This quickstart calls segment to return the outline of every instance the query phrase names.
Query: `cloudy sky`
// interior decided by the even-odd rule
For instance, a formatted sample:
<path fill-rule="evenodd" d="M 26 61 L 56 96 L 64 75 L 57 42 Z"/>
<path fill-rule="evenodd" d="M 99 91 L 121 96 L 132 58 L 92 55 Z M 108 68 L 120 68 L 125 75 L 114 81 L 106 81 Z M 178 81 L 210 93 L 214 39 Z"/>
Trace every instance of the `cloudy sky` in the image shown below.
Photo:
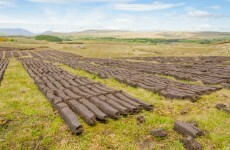
<path fill-rule="evenodd" d="M 65 32 L 77 31 L 93 29 L 106 29 L 121 30 L 144 31 L 230 31 L 230 0 L 161 0 L 157 1 L 151 0 L 0 0 L 0 28 L 24 28 L 34 32 L 52 31 Z"/>

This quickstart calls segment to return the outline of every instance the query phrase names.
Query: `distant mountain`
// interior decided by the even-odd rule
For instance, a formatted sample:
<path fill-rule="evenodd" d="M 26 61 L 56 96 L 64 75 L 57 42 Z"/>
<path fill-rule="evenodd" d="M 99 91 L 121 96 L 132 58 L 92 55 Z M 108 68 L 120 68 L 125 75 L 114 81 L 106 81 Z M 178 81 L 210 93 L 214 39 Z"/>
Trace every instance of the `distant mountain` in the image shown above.
<path fill-rule="evenodd" d="M 0 34 L 3 35 L 12 35 L 17 36 L 15 35 L 27 36 L 31 36 L 35 35 L 35 34 L 27 30 L 19 28 L 0 28 Z"/>
<path fill-rule="evenodd" d="M 85 30 L 87 31 L 76 32 L 66 33 L 67 35 L 76 36 L 83 37 L 81 36 L 92 37 L 106 37 L 125 38 L 156 38 L 175 39 L 206 39 L 225 38 L 230 37 L 230 32 L 215 32 L 211 31 L 199 32 L 190 32 L 170 31 L 132 31 L 112 30 Z"/>
<path fill-rule="evenodd" d="M 108 30 L 104 29 L 106 30 L 87 30 L 76 32 L 71 32 L 74 33 L 102 33 L 115 32 L 129 32 L 131 31 L 119 30 Z"/>
<path fill-rule="evenodd" d="M 38 34 L 41 35 L 49 35 L 62 34 L 62 33 L 50 31 L 45 31 L 45 32 Z"/>
<path fill-rule="evenodd" d="M 135 31 L 115 30 L 84 30 L 84 31 L 64 32 L 45 31 L 45 32 L 38 34 L 41 35 L 50 35 L 62 37 L 66 37 L 70 36 L 75 37 L 105 37 L 126 38 L 158 38 L 177 39 L 204 39 L 223 38 L 230 37 L 230 32 L 214 32 L 210 31 L 196 32 L 190 32 L 170 31 L 151 31 Z M 38 35 L 27 30 L 19 28 L 12 29 L 8 28 L 0 28 L 0 35 L 13 35 L 13 36 L 17 35 L 26 36 L 34 36 Z"/>
<path fill-rule="evenodd" d="M 127 33 L 130 31 L 114 30 L 84 30 L 82 31 L 65 32 L 58 32 L 50 31 L 46 31 L 42 33 L 39 34 L 44 35 L 48 35 L 63 36 L 71 36 L 86 35 L 97 35 L 113 33 L 123 33 L 127 32 Z"/>

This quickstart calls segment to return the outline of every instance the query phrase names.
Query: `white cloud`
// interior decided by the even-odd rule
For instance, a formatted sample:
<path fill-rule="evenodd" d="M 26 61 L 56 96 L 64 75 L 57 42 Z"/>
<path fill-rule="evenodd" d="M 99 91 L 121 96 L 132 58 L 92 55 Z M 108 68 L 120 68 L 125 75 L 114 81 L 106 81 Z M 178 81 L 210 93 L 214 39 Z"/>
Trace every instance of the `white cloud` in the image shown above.
<path fill-rule="evenodd" d="M 0 12 L 0 16 L 1 20 L 0 18 L 0 24 L 5 23 L 24 23 L 24 20 L 23 20 L 16 18 L 12 18 L 5 14 L 1 13 Z"/>
<path fill-rule="evenodd" d="M 53 14 L 49 17 L 45 18 L 41 18 L 29 19 L 23 22 L 19 20 L 12 18 L 5 17 L 5 23 L 0 23 L 0 28 L 22 28 L 27 29 L 34 32 L 39 33 L 49 30 L 49 31 L 64 32 L 80 31 L 84 30 L 97 29 L 126 30 L 137 31 L 229 31 L 229 21 L 223 18 L 219 18 L 222 20 L 216 21 L 216 18 L 207 19 L 201 18 L 190 18 L 185 15 L 173 17 L 168 16 L 168 17 L 146 15 L 145 17 L 141 16 L 133 15 L 128 15 L 124 14 L 115 16 L 103 15 L 99 12 L 98 13 L 78 14 L 77 16 L 71 15 L 60 16 Z M 0 14 L 0 18 L 5 16 Z"/>
<path fill-rule="evenodd" d="M 225 15 L 221 14 L 212 14 L 206 11 L 200 10 L 193 8 L 187 8 L 186 11 L 187 11 L 187 15 L 190 17 L 199 18 L 205 18 L 218 17 L 222 17 Z"/>
<path fill-rule="evenodd" d="M 198 31 L 210 31 L 213 27 L 213 26 L 207 23 L 205 24 L 200 24 L 196 26 L 195 25 L 195 30 Z"/>
<path fill-rule="evenodd" d="M 3 7 L 10 7 L 15 6 L 14 1 L 15 0 L 0 0 L 0 8 Z"/>
<path fill-rule="evenodd" d="M 210 13 L 202 10 L 200 10 L 193 8 L 187 8 L 187 12 L 189 17 L 195 17 L 202 18 L 209 17 L 212 15 Z"/>
<path fill-rule="evenodd" d="M 144 31 L 188 31 L 200 31 L 204 30 L 217 31 L 229 31 L 229 20 L 224 17 L 217 17 L 218 15 L 210 13 L 205 11 L 192 8 L 186 8 L 184 13 L 172 10 L 166 11 L 159 15 L 155 13 L 148 12 L 144 13 L 133 13 L 121 11 L 122 12 L 117 12 L 111 11 L 111 6 L 114 6 L 114 4 L 108 4 L 95 7 L 83 8 L 72 8 L 64 7 L 64 9 L 59 9 L 59 7 L 50 7 L 50 5 L 39 5 L 39 14 L 29 13 L 24 12 L 19 15 L 15 15 L 7 12 L 0 12 L 0 28 L 24 28 L 32 31 L 37 33 L 42 32 L 49 30 L 59 32 L 68 32 L 85 30 L 94 29 L 102 29 Z M 169 5 L 159 8 L 162 9 L 173 8 Z M 167 4 L 155 3 L 150 5 L 165 5 Z M 145 11 L 142 8 L 141 11 Z M 153 9 L 150 10 L 156 10 L 155 8 Z"/>
<path fill-rule="evenodd" d="M 4 22 L 5 21 L 9 21 L 10 18 L 4 14 L 1 14 L 0 12 L 0 16 L 1 20 L 0 18 L 0 23 Z"/>
<path fill-rule="evenodd" d="M 61 4 L 76 3 L 83 3 L 98 2 L 114 2 L 112 3 L 121 2 L 131 2 L 135 0 L 27 0 L 31 2 L 42 3 L 50 3 Z"/>
<path fill-rule="evenodd" d="M 130 24 L 135 23 L 135 17 L 127 15 L 120 15 L 120 16 L 115 18 L 114 20 L 113 18 L 113 22 L 119 24 Z"/>
<path fill-rule="evenodd" d="M 212 5 L 214 6 L 207 7 L 209 8 L 217 10 L 221 9 L 221 6 L 217 5 Z"/>
<path fill-rule="evenodd" d="M 182 6 L 185 4 L 183 3 L 174 4 L 170 4 L 155 2 L 152 4 L 116 4 L 114 5 L 114 9 L 120 10 L 131 11 L 148 11 L 157 10 L 166 9 Z"/>

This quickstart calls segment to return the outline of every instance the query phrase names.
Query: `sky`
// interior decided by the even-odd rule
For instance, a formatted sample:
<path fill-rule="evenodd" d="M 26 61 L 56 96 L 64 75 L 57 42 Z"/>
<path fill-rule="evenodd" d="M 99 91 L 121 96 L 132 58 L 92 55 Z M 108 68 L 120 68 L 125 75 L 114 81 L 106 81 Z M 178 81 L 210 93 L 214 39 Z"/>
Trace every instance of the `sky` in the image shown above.
<path fill-rule="evenodd" d="M 156 1 L 152 0 L 0 0 L 0 28 L 23 28 L 38 33 L 46 31 L 65 32 L 69 32 L 95 29 L 102 30 L 108 29 L 109 30 L 149 31 L 215 31 L 230 32 L 230 0 L 160 0 Z"/>

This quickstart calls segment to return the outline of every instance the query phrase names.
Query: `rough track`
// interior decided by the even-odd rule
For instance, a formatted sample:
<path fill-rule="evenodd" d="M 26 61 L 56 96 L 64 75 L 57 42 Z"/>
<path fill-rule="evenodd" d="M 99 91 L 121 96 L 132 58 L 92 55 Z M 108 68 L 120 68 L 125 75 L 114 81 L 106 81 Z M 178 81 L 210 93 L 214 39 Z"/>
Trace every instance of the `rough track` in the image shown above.
<path fill-rule="evenodd" d="M 117 91 L 107 87 L 106 86 L 88 79 L 84 77 L 79 77 L 71 74 L 57 67 L 52 64 L 28 58 L 19 58 L 24 67 L 33 79 L 35 83 L 39 89 L 46 97 L 53 106 L 59 113 L 70 129 L 74 133 L 78 133 L 82 132 L 82 126 L 79 122 L 74 114 L 79 115 L 87 124 L 91 125 L 95 125 L 97 120 L 106 121 L 108 117 L 116 119 L 121 115 L 133 114 L 138 112 L 143 109 L 147 110 L 151 110 L 153 106 L 143 101 L 133 97 L 122 91 Z"/>

